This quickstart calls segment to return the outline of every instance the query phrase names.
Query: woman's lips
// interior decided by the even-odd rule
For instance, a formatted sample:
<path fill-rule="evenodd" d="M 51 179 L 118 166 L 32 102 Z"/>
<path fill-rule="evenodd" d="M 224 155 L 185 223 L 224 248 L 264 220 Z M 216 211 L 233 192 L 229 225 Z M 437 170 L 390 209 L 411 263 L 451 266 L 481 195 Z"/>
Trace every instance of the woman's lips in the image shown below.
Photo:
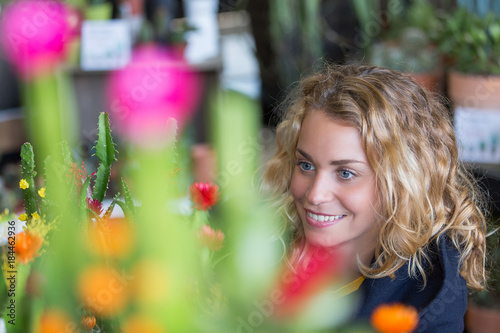
<path fill-rule="evenodd" d="M 314 213 L 310 211 L 306 210 L 306 222 L 312 226 L 315 227 L 320 228 L 324 228 L 335 224 L 339 222 L 345 215 L 326 215 Z"/>

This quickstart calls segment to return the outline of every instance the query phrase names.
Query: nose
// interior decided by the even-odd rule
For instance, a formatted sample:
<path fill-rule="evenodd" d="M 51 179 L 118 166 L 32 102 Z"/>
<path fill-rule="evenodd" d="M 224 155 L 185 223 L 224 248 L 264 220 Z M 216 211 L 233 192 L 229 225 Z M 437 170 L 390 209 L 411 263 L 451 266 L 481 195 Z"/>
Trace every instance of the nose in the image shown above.
<path fill-rule="evenodd" d="M 334 188 L 334 184 L 331 183 L 328 176 L 320 173 L 315 175 L 309 188 L 306 193 L 306 198 L 309 203 L 316 206 L 324 203 L 331 202 L 335 197 Z"/>

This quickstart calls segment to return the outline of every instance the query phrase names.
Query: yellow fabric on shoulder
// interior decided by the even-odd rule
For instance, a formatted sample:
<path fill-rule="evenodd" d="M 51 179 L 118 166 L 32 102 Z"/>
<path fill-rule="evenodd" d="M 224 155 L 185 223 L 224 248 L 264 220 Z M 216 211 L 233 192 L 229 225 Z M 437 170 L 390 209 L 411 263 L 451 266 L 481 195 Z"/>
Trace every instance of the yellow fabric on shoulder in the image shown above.
<path fill-rule="evenodd" d="M 362 276 L 358 278 L 343 286 L 339 288 L 335 291 L 335 296 L 340 298 L 350 294 L 358 290 L 361 285 L 365 279 L 365 278 L 366 277 Z"/>

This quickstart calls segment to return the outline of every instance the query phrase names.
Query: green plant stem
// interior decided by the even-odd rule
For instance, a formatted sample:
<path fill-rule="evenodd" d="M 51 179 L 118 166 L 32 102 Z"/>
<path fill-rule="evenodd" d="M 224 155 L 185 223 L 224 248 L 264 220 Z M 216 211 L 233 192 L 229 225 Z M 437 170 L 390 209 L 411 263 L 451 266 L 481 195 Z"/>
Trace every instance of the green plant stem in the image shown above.
<path fill-rule="evenodd" d="M 25 211 L 29 218 L 33 213 L 38 212 L 37 194 L 35 182 L 36 171 L 35 170 L 34 154 L 32 145 L 29 143 L 25 143 L 21 148 L 21 165 L 22 177 L 26 180 L 28 184 L 28 188 L 22 190 L 23 197 L 24 201 Z"/>

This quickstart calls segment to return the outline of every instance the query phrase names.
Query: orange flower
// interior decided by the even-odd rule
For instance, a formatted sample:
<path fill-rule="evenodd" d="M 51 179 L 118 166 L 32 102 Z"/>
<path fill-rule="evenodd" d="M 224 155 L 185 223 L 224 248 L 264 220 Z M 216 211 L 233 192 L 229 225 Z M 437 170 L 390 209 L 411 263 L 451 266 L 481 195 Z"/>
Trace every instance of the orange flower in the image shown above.
<path fill-rule="evenodd" d="M 96 318 L 93 316 L 89 315 L 88 315 L 81 316 L 81 318 L 80 325 L 84 331 L 90 331 L 95 327 L 96 323 Z"/>
<path fill-rule="evenodd" d="M 128 277 L 123 275 L 123 272 L 104 266 L 95 266 L 86 269 L 79 277 L 78 286 L 78 294 L 82 302 L 95 313 L 104 316 L 110 316 L 119 313 L 127 304 L 129 297 L 128 287 L 129 283 Z"/>
<path fill-rule="evenodd" d="M 38 251 L 42 245 L 43 241 L 42 237 L 39 235 L 24 231 L 16 235 L 15 240 L 14 250 L 16 254 L 16 260 L 21 263 L 25 264 L 32 260 L 36 255 Z"/>
<path fill-rule="evenodd" d="M 210 249 L 211 250 L 218 250 L 222 248 L 222 244 L 225 237 L 224 233 L 223 232 L 219 230 L 215 230 L 211 228 L 207 225 L 203 225 L 202 228 L 198 234 L 198 237 L 202 245 Z"/>
<path fill-rule="evenodd" d="M 128 255 L 134 247 L 134 237 L 131 225 L 125 219 L 111 219 L 105 224 L 100 224 L 89 231 L 90 240 L 89 244 L 94 253 L 105 256 L 109 256 L 117 258 L 122 258 Z"/>
<path fill-rule="evenodd" d="M 124 322 L 122 333 L 134 333 L 138 332 L 145 333 L 161 333 L 165 331 L 162 328 L 158 323 L 151 319 L 147 317 L 138 315 L 134 315 L 134 316 L 126 320 L 125 324 Z"/>
<path fill-rule="evenodd" d="M 191 199 L 193 202 L 196 209 L 201 210 L 207 210 L 217 203 L 218 200 L 219 190 L 218 186 L 210 183 L 203 183 L 197 182 L 190 186 Z"/>
<path fill-rule="evenodd" d="M 379 333 L 404 333 L 413 332 L 417 327 L 419 315 L 414 307 L 398 303 L 392 304 L 383 304 L 377 307 L 373 312 L 371 318 L 372 325 Z"/>
<path fill-rule="evenodd" d="M 72 322 L 70 318 L 67 314 L 62 311 L 51 309 L 53 310 L 48 310 L 44 312 L 41 318 L 40 324 L 39 333 L 52 333 L 56 332 L 61 333 L 73 333 L 76 331 L 72 327 Z"/>

